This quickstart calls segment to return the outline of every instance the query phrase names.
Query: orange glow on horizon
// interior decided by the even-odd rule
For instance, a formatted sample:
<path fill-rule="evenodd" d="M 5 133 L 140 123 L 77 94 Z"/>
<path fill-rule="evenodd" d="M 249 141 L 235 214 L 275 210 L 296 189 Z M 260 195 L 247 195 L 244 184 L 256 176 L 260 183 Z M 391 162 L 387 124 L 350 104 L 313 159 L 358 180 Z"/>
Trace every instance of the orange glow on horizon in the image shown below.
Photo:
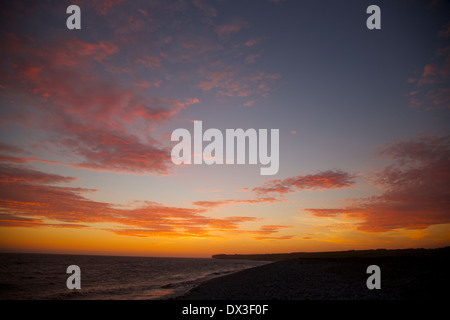
<path fill-rule="evenodd" d="M 51 253 L 66 254 L 77 254 L 123 256 L 186 257 L 197 257 L 208 258 L 215 254 L 266 254 L 275 253 L 332 251 L 374 249 L 382 248 L 393 249 L 420 247 L 432 248 L 447 246 L 450 242 L 450 225 L 434 226 L 433 236 L 424 242 L 426 231 L 412 230 L 404 230 L 400 238 L 397 232 L 373 235 L 363 234 L 359 232 L 347 232 L 344 237 L 332 233 L 324 234 L 314 240 L 307 237 L 299 237 L 283 240 L 256 240 L 252 237 L 232 234 L 225 237 L 181 237 L 177 238 L 121 236 L 107 231 L 91 229 L 53 228 L 0 228 L 0 235 L 1 244 L 0 251 L 5 252 Z"/>

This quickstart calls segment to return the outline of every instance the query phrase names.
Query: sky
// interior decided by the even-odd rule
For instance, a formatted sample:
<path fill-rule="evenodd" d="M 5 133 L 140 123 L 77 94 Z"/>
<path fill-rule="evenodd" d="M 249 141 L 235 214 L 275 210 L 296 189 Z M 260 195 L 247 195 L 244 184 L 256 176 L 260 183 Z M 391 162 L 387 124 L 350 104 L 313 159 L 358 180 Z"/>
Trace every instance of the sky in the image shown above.
<path fill-rule="evenodd" d="M 132 0 L 56 1 L 3 1 L 0 14 L 0 251 L 147 256 L 207 257 L 213 254 L 301 252 L 388 248 L 436 248 L 450 245 L 450 4 L 444 0 L 416 1 L 209 0 L 139 1 Z M 261 164 L 173 164 L 170 153 L 177 142 L 171 141 L 171 133 L 180 127 L 193 132 L 194 121 L 202 121 L 203 129 L 279 129 L 279 171 L 273 175 L 260 175 Z M 81 29 L 68 30 L 66 8 L 76 4 L 81 10 Z M 367 6 L 379 5 L 381 29 L 367 29 Z"/>

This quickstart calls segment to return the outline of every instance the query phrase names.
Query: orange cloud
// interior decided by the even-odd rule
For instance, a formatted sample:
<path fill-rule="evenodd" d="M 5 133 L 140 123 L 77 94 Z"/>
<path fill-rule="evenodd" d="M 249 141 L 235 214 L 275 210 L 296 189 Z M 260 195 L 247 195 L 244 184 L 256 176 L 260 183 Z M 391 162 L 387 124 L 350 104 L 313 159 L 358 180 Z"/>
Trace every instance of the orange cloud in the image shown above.
<path fill-rule="evenodd" d="M 261 227 L 260 225 L 260 230 L 257 232 L 260 234 L 268 235 L 273 233 L 278 232 L 278 230 L 285 228 L 292 228 L 291 226 L 279 225 L 262 225 Z"/>
<path fill-rule="evenodd" d="M 293 236 L 291 235 L 285 235 L 283 236 L 257 236 L 252 239 L 257 240 L 264 240 L 268 241 L 281 240 L 288 240 L 293 238 Z"/>
<path fill-rule="evenodd" d="M 46 173 L 21 166 L 0 164 L 0 226 L 7 227 L 47 227 L 96 228 L 90 224 L 101 223 L 110 223 L 115 226 L 104 229 L 118 234 L 138 236 L 152 236 L 156 235 L 169 237 L 192 236 L 209 236 L 214 232 L 238 231 L 241 223 L 258 221 L 256 217 L 241 217 L 235 216 L 219 218 L 213 218 L 205 216 L 206 209 L 196 209 L 166 206 L 155 202 L 145 202 L 137 208 L 121 208 L 108 203 L 93 201 L 87 198 L 82 194 L 96 192 L 91 189 L 64 187 L 52 184 L 73 182 L 75 178 Z M 271 233 L 279 226 L 267 226 L 260 229 L 264 234 Z M 46 220 L 55 220 L 59 223 L 50 223 Z"/>
<path fill-rule="evenodd" d="M 320 217 L 332 217 L 336 216 L 345 212 L 346 214 L 348 211 L 348 209 L 305 209 L 303 210 L 313 214 L 313 216 Z"/>
<path fill-rule="evenodd" d="M 247 204 L 264 203 L 272 203 L 276 202 L 285 201 L 271 197 L 265 197 L 265 198 L 243 199 L 230 199 L 226 200 L 210 201 L 198 201 L 191 203 L 197 206 L 199 206 L 207 208 L 214 208 L 225 205 Z"/>
<path fill-rule="evenodd" d="M 0 227 L 6 227 L 33 228 L 45 227 L 66 228 L 75 228 L 79 229 L 84 228 L 88 228 L 88 226 L 83 224 L 63 223 L 46 223 L 44 219 L 20 217 L 10 214 L 6 214 L 0 213 Z"/>

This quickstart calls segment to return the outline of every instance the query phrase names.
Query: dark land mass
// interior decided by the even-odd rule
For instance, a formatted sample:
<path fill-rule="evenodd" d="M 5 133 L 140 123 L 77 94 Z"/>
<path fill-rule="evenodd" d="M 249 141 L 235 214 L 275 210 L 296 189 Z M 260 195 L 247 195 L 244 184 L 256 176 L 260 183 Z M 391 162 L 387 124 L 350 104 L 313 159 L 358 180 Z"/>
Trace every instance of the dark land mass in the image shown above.
<path fill-rule="evenodd" d="M 356 257 L 361 258 L 399 256 L 426 256 L 443 254 L 445 252 L 450 252 L 450 247 L 434 249 L 383 249 L 361 250 L 336 251 L 328 252 L 301 252 L 269 254 L 236 254 L 232 255 L 222 254 L 213 255 L 212 259 L 234 259 L 253 260 L 274 261 L 298 258 L 308 258 L 306 259 L 315 258 L 347 258 Z"/>
<path fill-rule="evenodd" d="M 214 258 L 225 259 L 253 259 L 273 261 L 280 260 L 261 266 L 248 269 L 232 274 L 206 281 L 177 299 L 202 300 L 360 300 L 448 300 L 450 284 L 450 247 L 436 249 L 374 250 L 310 253 L 300 253 L 261 255 L 215 255 Z M 380 267 L 381 273 L 381 289 L 368 289 L 366 282 L 371 275 L 366 272 L 369 265 L 376 265 Z"/>

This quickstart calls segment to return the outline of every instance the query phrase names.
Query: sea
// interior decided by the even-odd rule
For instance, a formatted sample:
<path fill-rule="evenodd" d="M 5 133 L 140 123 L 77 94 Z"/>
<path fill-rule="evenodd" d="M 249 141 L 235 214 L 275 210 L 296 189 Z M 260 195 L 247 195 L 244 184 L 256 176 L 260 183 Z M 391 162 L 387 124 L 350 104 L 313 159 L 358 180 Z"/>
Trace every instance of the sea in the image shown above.
<path fill-rule="evenodd" d="M 269 263 L 265 261 L 239 260 L 200 258 L 133 257 L 47 254 L 12 253 L 0 253 L 0 300 L 162 300 L 169 299 L 182 295 L 202 282 L 216 277 Z M 68 289 L 66 281 L 72 274 L 67 272 L 67 268 L 72 265 L 80 267 L 80 289 Z"/>

